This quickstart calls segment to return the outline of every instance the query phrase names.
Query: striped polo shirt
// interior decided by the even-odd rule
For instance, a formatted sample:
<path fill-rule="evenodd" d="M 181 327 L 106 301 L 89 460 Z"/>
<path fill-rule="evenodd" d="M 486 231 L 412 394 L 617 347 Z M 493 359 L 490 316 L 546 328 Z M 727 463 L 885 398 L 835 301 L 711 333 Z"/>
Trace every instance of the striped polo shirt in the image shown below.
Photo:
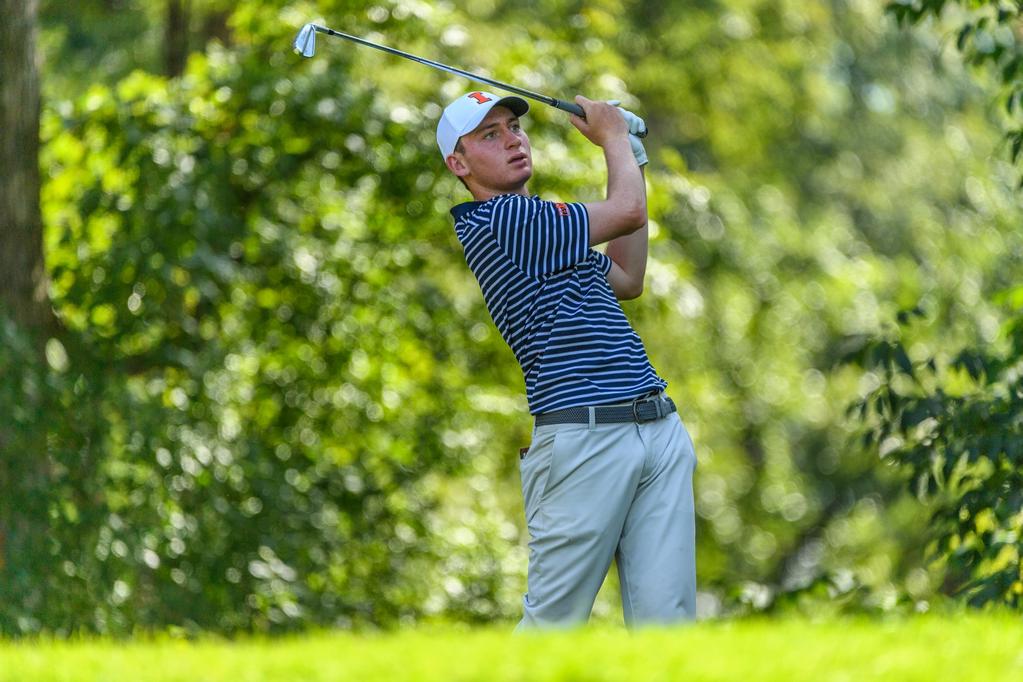
<path fill-rule="evenodd" d="M 666 387 L 649 362 L 643 343 L 629 324 L 606 277 L 611 268 L 611 258 L 589 247 L 589 219 L 584 204 L 553 202 L 507 193 L 482 202 L 467 202 L 452 208 L 456 234 L 464 250 L 466 261 L 478 281 L 493 322 L 521 365 L 531 414 L 573 407 L 621 402 Z"/>

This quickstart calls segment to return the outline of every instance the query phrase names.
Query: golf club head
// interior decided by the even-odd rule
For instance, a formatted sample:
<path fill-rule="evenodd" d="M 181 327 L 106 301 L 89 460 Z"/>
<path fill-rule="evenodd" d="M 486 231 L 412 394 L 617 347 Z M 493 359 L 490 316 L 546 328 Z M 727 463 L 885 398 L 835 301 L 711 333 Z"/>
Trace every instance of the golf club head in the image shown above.
<path fill-rule="evenodd" d="M 294 51 L 307 58 L 314 56 L 315 52 L 315 40 L 316 32 L 314 24 L 308 23 L 301 28 L 294 41 L 293 46 Z"/>

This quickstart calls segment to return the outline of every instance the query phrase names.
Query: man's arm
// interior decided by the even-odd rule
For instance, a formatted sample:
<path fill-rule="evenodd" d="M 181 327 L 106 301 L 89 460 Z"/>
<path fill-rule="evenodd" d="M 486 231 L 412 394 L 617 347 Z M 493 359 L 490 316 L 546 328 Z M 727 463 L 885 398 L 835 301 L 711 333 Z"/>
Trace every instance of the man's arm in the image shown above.
<path fill-rule="evenodd" d="M 600 202 L 589 202 L 585 204 L 589 218 L 589 242 L 590 246 L 610 241 L 641 229 L 646 223 L 646 208 L 645 181 L 633 154 L 629 140 L 627 123 L 616 107 L 605 103 L 593 101 L 578 95 L 575 101 L 585 110 L 586 120 L 572 115 L 571 122 L 589 140 L 603 149 L 608 172 L 607 185 L 607 198 Z"/>
<path fill-rule="evenodd" d="M 643 224 L 639 230 L 614 239 L 608 243 L 606 254 L 613 262 L 607 277 L 614 293 L 619 300 L 626 300 L 638 298 L 643 290 L 648 251 L 648 226 L 645 218 Z"/>
<path fill-rule="evenodd" d="M 618 300 L 637 298 L 642 292 L 647 258 L 647 223 L 646 190 L 642 169 L 638 164 L 628 137 L 628 125 L 619 110 L 614 106 L 577 97 L 577 101 L 586 113 L 586 120 L 573 116 L 572 122 L 589 140 L 603 149 L 608 172 L 606 201 L 585 203 L 589 219 L 589 246 L 609 242 L 606 253 L 613 262 L 607 278 Z"/>

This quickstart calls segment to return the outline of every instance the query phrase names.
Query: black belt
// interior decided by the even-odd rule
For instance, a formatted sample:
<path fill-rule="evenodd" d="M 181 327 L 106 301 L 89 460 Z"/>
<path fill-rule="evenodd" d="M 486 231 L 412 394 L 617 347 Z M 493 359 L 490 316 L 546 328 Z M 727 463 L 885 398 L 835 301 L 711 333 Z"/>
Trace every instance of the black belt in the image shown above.
<path fill-rule="evenodd" d="M 590 410 L 593 411 L 592 423 L 623 423 L 634 422 L 641 423 L 657 420 L 676 411 L 676 404 L 668 397 L 660 394 L 652 397 L 640 398 L 629 404 L 611 406 L 575 407 L 535 415 L 535 424 L 539 426 L 552 424 L 579 423 L 589 424 L 591 420 Z"/>

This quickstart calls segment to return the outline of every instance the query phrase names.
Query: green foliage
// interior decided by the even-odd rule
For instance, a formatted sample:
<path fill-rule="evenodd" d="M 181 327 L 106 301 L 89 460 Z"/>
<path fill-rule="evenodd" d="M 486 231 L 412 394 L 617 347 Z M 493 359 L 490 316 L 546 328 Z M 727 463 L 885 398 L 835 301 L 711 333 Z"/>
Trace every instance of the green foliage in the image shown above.
<path fill-rule="evenodd" d="M 474 343 L 458 312 L 470 290 L 435 264 L 453 259 L 447 226 L 439 215 L 412 231 L 406 226 L 433 206 L 406 198 L 431 195 L 435 178 L 421 175 L 429 145 L 407 146 L 406 128 L 381 118 L 380 105 L 367 90 L 338 92 L 326 59 L 305 72 L 277 47 L 289 41 L 292 27 L 282 26 L 255 45 L 194 58 L 185 77 L 174 83 L 138 71 L 112 88 L 98 85 L 44 121 L 48 252 L 55 304 L 67 329 L 67 355 L 50 399 L 74 406 L 84 432 L 59 422 L 51 435 L 50 510 L 56 521 L 52 541 L 24 561 L 40 574 L 65 575 L 71 598 L 55 603 L 56 612 L 36 608 L 48 584 L 42 580 L 16 623 L 73 630 L 83 626 L 117 632 L 164 623 L 215 629 L 286 627 L 291 623 L 388 623 L 442 609 L 468 618 L 497 615 L 492 604 L 502 574 L 487 557 L 435 574 L 447 553 L 447 521 L 435 515 L 446 477 L 465 468 L 474 444 L 485 439 L 468 402 L 485 395 L 473 382 L 489 375 L 483 356 L 462 351 Z M 10 372 L 39 370 L 11 357 Z M 290 80 L 266 66 L 267 59 L 295 74 Z M 443 590 L 444 581 L 465 583 L 465 590 Z"/>
<path fill-rule="evenodd" d="M 1018 362 L 1023 350 L 1023 318 L 1020 314 L 1021 290 L 1010 280 L 1011 287 L 997 297 L 1012 313 L 1004 325 L 1004 343 L 994 346 L 991 333 L 982 346 L 968 346 L 944 356 L 916 353 L 914 359 L 903 336 L 908 333 L 909 316 L 900 317 L 900 329 L 873 338 L 850 357 L 874 372 L 879 384 L 854 406 L 866 429 L 865 440 L 886 458 L 909 471 L 912 489 L 934 509 L 929 522 L 935 540 L 929 550 L 931 558 L 945 569 L 944 591 L 964 595 L 972 604 L 1005 603 L 1019 608 L 1023 591 L 1020 533 L 1023 523 L 1023 498 L 1020 494 L 1020 474 Z M 1004 117 L 1017 127 L 1009 131 L 1010 159 L 1017 163 L 1023 141 L 1023 128 L 1018 127 L 1023 84 L 1023 51 L 1018 37 L 1019 4 L 996 2 L 941 2 L 890 2 L 887 10 L 906 26 L 933 19 L 954 32 L 956 46 L 967 63 L 981 67 L 1001 83 L 1004 94 Z"/>
<path fill-rule="evenodd" d="M 767 608 L 778 593 L 839 580 L 848 570 L 869 595 L 867 607 L 899 599 L 888 589 L 894 576 L 919 597 L 933 577 L 919 574 L 916 511 L 895 493 L 902 483 L 860 450 L 841 421 L 841 411 L 848 398 L 868 389 L 857 376 L 832 368 L 848 338 L 875 329 L 898 310 L 922 299 L 939 311 L 940 321 L 921 345 L 940 349 L 954 337 L 971 338 L 979 334 L 977 322 L 995 315 L 976 293 L 1009 284 L 1012 264 L 999 274 L 995 262 L 1014 263 L 1019 252 L 1011 235 L 1019 206 L 1004 164 L 994 173 L 967 159 L 978 139 L 970 113 L 955 113 L 976 95 L 952 64 L 938 58 L 938 49 L 924 38 L 889 33 L 881 17 L 860 6 L 837 5 L 833 10 L 755 3 L 705 15 L 681 7 L 651 16 L 647 31 L 635 30 L 649 48 L 638 73 L 651 72 L 639 97 L 667 120 L 652 125 L 658 131 L 668 127 L 672 149 L 660 149 L 662 160 L 677 173 L 652 186 L 657 224 L 667 233 L 654 239 L 654 259 L 667 265 L 660 281 L 654 268 L 648 289 L 658 294 L 662 314 L 640 317 L 655 364 L 664 357 L 684 404 L 693 406 L 701 461 L 696 500 L 710 541 L 700 547 L 703 586 L 713 585 L 732 603 Z M 675 79 L 657 76 L 669 70 L 670 59 L 687 65 Z M 986 188 L 974 203 L 963 190 L 979 181 Z M 655 32 L 651 26 L 663 24 L 673 31 Z M 960 146 L 960 133 L 976 141 Z M 639 317 L 654 304 L 643 300 Z"/>
<path fill-rule="evenodd" d="M 1023 569 L 1020 562 L 1023 525 L 1023 450 L 1023 397 L 1018 380 L 1023 354 L 1023 328 L 1018 317 L 1006 326 L 1007 348 L 966 349 L 940 365 L 932 358 L 915 362 L 910 359 L 902 335 L 893 331 L 891 338 L 871 340 L 850 357 L 879 376 L 879 385 L 853 407 L 867 426 L 865 440 L 886 460 L 908 470 L 910 489 L 933 508 L 929 523 L 934 536 L 928 554 L 946 568 L 945 589 L 968 599 L 971 604 L 1001 603 L 1018 608 L 1023 602 Z M 1019 300 L 1023 289 L 1016 288 L 1009 297 Z"/>
<path fill-rule="evenodd" d="M 996 144 L 980 90 L 928 35 L 901 33 L 870 3 L 808 3 L 738 0 L 692 7 L 656 2 L 604 0 L 579 6 L 570 3 L 240 2 L 231 7 L 230 39 L 198 44 L 181 79 L 156 77 L 158 4 L 129 2 L 116 17 L 54 3 L 47 8 L 43 172 L 47 263 L 62 334 L 35 344 L 8 327 L 0 351 L 0 425 L 14 465 L 41 477 L 23 482 L 2 502 L 48 520 L 45 541 L 29 542 L 16 567 L 22 581 L 0 596 L 0 628 L 7 632 L 132 631 L 139 628 L 284 629 L 306 625 L 389 625 L 439 616 L 474 622 L 515 618 L 524 581 L 524 537 L 514 452 L 530 437 L 518 367 L 495 331 L 451 229 L 448 207 L 467 198 L 438 160 L 433 131 L 443 103 L 468 83 L 370 50 L 325 40 L 315 60 L 301 60 L 286 49 L 300 24 L 315 19 L 429 57 L 555 94 L 619 98 L 649 120 L 651 243 L 646 295 L 625 306 L 697 442 L 700 602 L 710 612 L 804 609 L 826 600 L 840 608 L 881 610 L 932 598 L 937 578 L 921 566 L 922 512 L 903 493 L 902 477 L 854 441 L 842 408 L 874 388 L 850 367 L 833 367 L 850 340 L 875 333 L 897 310 L 923 302 L 935 319 L 910 358 L 984 340 L 1003 314 L 986 296 L 1009 285 L 1020 250 L 1020 206 L 1010 165 L 989 159 Z M 585 201 L 603 195 L 601 157 L 557 113 L 535 104 L 526 122 L 538 166 L 533 192 Z M 597 614 L 613 619 L 614 586 L 598 603 Z"/>
<path fill-rule="evenodd" d="M 1011 3 L 1000 0 L 972 0 L 966 3 L 959 0 L 894 0 L 888 4 L 888 11 L 903 25 L 921 23 L 930 18 L 941 20 L 950 14 L 955 25 L 954 36 L 955 45 L 968 63 L 989 70 L 1002 85 L 1005 118 L 1011 122 L 1007 137 L 1011 147 L 1010 156 L 1014 163 L 1018 161 L 1023 147 L 1023 126 L 1019 123 L 1023 114 L 1023 45 L 1019 32 L 1022 7 L 1017 3 Z"/>

